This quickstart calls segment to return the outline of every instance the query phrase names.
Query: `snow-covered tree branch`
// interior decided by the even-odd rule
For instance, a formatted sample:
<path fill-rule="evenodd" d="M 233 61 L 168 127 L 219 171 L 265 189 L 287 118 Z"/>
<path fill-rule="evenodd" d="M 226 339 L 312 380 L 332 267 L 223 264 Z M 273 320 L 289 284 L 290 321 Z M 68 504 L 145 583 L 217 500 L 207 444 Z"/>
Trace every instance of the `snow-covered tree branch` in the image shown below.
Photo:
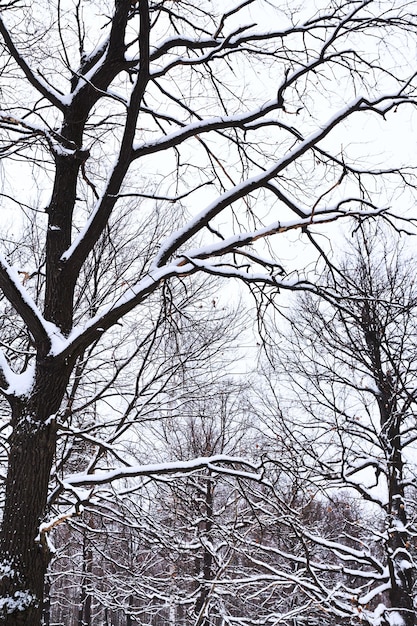
<path fill-rule="evenodd" d="M 0 271 L 2 329 L 0 333 L 0 382 L 4 397 L 1 432 L 5 455 L 4 506 L 0 539 L 0 619 L 5 625 L 40 624 L 45 578 L 51 553 L 47 542 L 39 541 L 39 529 L 63 490 L 57 478 L 71 473 L 69 440 L 84 444 L 88 459 L 82 473 L 123 471 L 134 464 L 123 439 L 128 423 L 139 439 L 137 398 L 151 397 L 158 385 L 164 407 L 170 403 L 164 394 L 172 378 L 161 360 L 165 331 L 169 333 L 194 298 L 204 299 L 203 278 L 212 275 L 275 289 L 314 289 L 315 276 L 305 271 L 321 249 L 316 239 L 321 227 L 332 234 L 330 223 L 379 217 L 413 230 L 414 165 L 408 155 L 381 151 L 380 133 L 395 135 L 412 119 L 417 101 L 415 69 L 416 19 L 407 3 L 370 0 L 332 3 L 319 9 L 259 0 L 243 2 L 123 0 L 42 0 L 36 3 L 12 0 L 0 6 L 1 143 L 3 232 Z M 120 383 L 132 362 L 138 364 L 138 375 L 125 375 L 135 391 Z M 221 320 L 204 301 L 201 308 L 220 325 Z M 210 349 L 210 342 L 200 334 L 200 344 Z M 185 356 L 177 352 L 174 371 Z M 80 406 L 88 408 L 83 424 Z M 355 143 L 364 142 L 359 157 Z M 142 374 L 150 383 L 142 389 Z"/>

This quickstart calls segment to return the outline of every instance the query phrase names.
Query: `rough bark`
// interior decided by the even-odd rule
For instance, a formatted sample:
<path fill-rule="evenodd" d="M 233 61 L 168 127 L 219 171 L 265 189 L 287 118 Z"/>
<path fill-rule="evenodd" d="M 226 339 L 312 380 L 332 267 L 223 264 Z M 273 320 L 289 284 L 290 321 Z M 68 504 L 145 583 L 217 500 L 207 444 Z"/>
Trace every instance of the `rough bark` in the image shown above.
<path fill-rule="evenodd" d="M 54 416 L 59 408 L 66 386 L 70 367 L 52 362 L 38 364 L 37 376 L 32 394 L 26 401 L 20 399 L 13 402 L 12 432 L 9 439 L 10 449 L 0 548 L 0 561 L 2 569 L 0 584 L 0 594 L 3 599 L 0 609 L 0 623 L 9 626 L 34 625 L 40 623 L 42 612 L 45 576 L 50 559 L 50 552 L 46 539 L 38 530 L 44 515 L 48 492 L 48 487 L 56 446 L 57 428 Z"/>

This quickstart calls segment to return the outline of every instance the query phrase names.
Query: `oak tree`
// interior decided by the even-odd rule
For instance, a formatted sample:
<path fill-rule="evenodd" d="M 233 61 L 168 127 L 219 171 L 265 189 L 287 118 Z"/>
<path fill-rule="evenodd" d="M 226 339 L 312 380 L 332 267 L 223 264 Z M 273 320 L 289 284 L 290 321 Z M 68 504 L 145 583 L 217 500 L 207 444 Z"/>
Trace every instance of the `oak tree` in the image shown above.
<path fill-rule="evenodd" d="M 40 624 L 45 573 L 51 556 L 48 541 L 48 489 L 58 449 L 58 433 L 68 418 L 63 402 L 75 380 L 82 380 L 84 363 L 92 348 L 117 351 L 121 319 L 139 318 L 137 348 L 151 342 L 155 302 L 184 278 L 204 273 L 277 288 L 297 289 L 307 286 L 302 263 L 286 263 L 281 247 L 274 243 L 298 234 L 301 248 L 313 237 L 311 230 L 347 216 L 370 216 L 395 214 L 400 200 L 403 218 L 408 195 L 400 198 L 397 189 L 412 183 L 411 173 L 399 162 L 382 167 L 372 153 L 363 161 L 346 145 L 351 138 L 370 133 L 366 151 L 380 153 L 381 145 L 372 145 L 372 136 L 405 120 L 402 112 L 415 103 L 415 17 L 407 2 L 370 1 L 333 2 L 311 11 L 260 0 L 247 0 L 237 4 L 188 0 L 41 1 L 7 0 L 0 6 L 2 210 L 5 216 L 0 264 L 0 287 L 3 295 L 0 370 L 7 466 L 0 544 L 0 619 L 4 625 Z M 81 487 L 129 477 L 195 469 L 207 465 L 219 470 L 234 459 L 220 456 L 158 466 L 136 466 L 118 450 L 111 455 L 112 467 L 101 467 L 94 458 L 83 475 L 61 482 L 75 506 Z M 135 234 L 128 249 L 111 248 L 111 234 L 120 224 L 131 225 Z M 19 234 L 34 228 L 37 248 L 27 257 L 25 238 Z M 97 277 L 106 269 L 110 286 L 96 298 Z M 108 266 L 102 267 L 103 246 L 107 254 Z M 398 51 L 408 46 L 411 54 L 403 55 Z"/>

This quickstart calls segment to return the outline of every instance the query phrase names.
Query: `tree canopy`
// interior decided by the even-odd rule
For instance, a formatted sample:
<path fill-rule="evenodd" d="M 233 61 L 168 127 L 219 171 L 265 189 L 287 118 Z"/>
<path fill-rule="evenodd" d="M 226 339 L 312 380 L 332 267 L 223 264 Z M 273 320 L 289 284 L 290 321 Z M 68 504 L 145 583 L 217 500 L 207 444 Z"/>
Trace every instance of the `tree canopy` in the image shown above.
<path fill-rule="evenodd" d="M 345 217 L 354 220 L 380 217 L 400 229 L 413 230 L 414 167 L 407 154 L 380 154 L 379 132 L 398 133 L 412 118 L 416 102 L 416 16 L 409 2 L 367 0 L 323 3 L 314 7 L 250 0 L 235 4 L 204 0 L 118 0 L 98 3 L 94 0 L 42 0 L 36 3 L 7 0 L 0 6 L 0 31 L 2 210 L 6 216 L 0 260 L 1 317 L 0 389 L 2 394 L 2 445 L 5 451 L 4 502 L 0 540 L 0 618 L 5 625 L 40 624 L 45 578 L 51 554 L 47 533 L 56 525 L 50 504 L 61 497 L 76 513 L 95 485 L 140 477 L 157 478 L 204 470 L 249 480 L 261 477 L 255 460 L 223 453 L 162 463 L 133 462 L 124 444 L 128 426 L 137 434 L 137 399 L 144 384 L 150 395 L 166 391 L 169 379 L 169 333 L 178 323 L 178 314 L 195 305 L 207 277 L 235 279 L 259 289 L 317 290 L 312 276 L 305 273 L 306 250 L 327 254 L 318 240 L 319 229 Z M 82 439 L 87 460 L 81 473 L 65 467 L 68 450 Z M 210 338 L 200 332 L 200 346 L 210 347 Z M 173 368 L 178 370 L 184 359 L 180 349 Z M 209 304 L 205 302 L 207 316 L 217 318 Z M 358 157 L 356 137 L 364 142 Z"/>

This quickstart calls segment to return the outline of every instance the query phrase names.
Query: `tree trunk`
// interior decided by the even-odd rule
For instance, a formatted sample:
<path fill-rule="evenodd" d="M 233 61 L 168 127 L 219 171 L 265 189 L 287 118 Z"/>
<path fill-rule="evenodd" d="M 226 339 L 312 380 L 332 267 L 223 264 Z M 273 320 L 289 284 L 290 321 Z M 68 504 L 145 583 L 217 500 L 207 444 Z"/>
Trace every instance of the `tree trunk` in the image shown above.
<path fill-rule="evenodd" d="M 51 603 L 50 599 L 51 589 L 51 585 L 48 575 L 46 579 L 44 591 L 44 599 L 45 597 L 43 608 L 43 626 L 50 626 L 51 620 Z"/>
<path fill-rule="evenodd" d="M 415 626 L 415 613 L 413 595 L 415 568 L 409 551 L 410 539 L 407 527 L 407 519 L 406 506 L 404 497 L 403 464 L 401 448 L 401 435 L 398 421 L 392 418 L 390 427 L 388 431 L 388 457 L 391 467 L 389 479 L 388 526 L 388 540 L 386 545 L 391 583 L 391 588 L 389 594 L 391 606 L 398 612 L 402 619 L 404 626 Z M 388 620 L 387 624 L 392 623 Z"/>
<path fill-rule="evenodd" d="M 22 397 L 13 399 L 12 432 L 9 439 L 10 449 L 4 508 L 0 539 L 0 561 L 1 565 L 0 594 L 0 624 L 7 626 L 36 626 L 41 625 L 45 578 L 50 558 L 50 553 L 45 535 L 38 531 L 45 513 L 50 475 L 56 447 L 57 427 L 54 417 L 59 408 L 67 383 L 70 368 L 51 361 L 38 364 L 33 392 L 26 398 Z"/>
<path fill-rule="evenodd" d="M 209 618 L 204 616 L 201 612 L 206 609 L 206 605 L 210 594 L 210 589 L 209 584 L 213 577 L 212 567 L 213 565 L 213 554 L 204 543 L 203 556 L 203 565 L 201 589 L 195 605 L 195 612 L 198 616 L 198 626 L 209 626 L 210 622 Z M 211 479 L 209 478 L 207 482 L 205 497 L 205 511 L 204 534 L 211 541 L 211 534 L 213 523 L 213 484 Z"/>
<path fill-rule="evenodd" d="M 397 381 L 390 371 L 384 371 L 381 325 L 368 303 L 364 303 L 362 320 L 365 339 L 370 355 L 375 377 L 380 393 L 378 397 L 381 430 L 380 442 L 387 464 L 388 495 L 387 512 L 388 538 L 385 545 L 391 586 L 389 592 L 391 612 L 383 618 L 383 625 L 388 626 L 392 623 L 392 612 L 397 612 L 405 626 L 415 626 L 415 613 L 413 595 L 413 587 L 415 570 L 409 550 L 409 534 L 407 528 L 407 518 L 404 488 L 404 473 L 402 453 L 401 424 L 403 417 L 397 403 Z"/>
<path fill-rule="evenodd" d="M 92 570 L 92 552 L 91 548 L 88 544 L 88 539 L 84 530 L 83 541 L 83 554 L 82 575 L 80 599 L 78 622 L 78 626 L 91 626 L 92 620 L 92 597 L 88 590 L 88 585 Z"/>
<path fill-rule="evenodd" d="M 381 436 L 388 465 L 388 500 L 387 511 L 388 539 L 386 543 L 387 560 L 391 583 L 389 594 L 392 610 L 398 613 L 402 619 L 403 626 L 415 626 L 415 613 L 413 595 L 413 587 L 415 570 L 409 550 L 409 532 L 407 528 L 407 517 L 404 488 L 404 473 L 402 453 L 401 426 L 401 415 L 397 407 L 396 398 L 395 382 L 388 371 L 382 378 L 380 386 L 382 392 L 380 397 L 381 429 Z M 392 622 L 391 617 L 387 617 L 385 624 L 389 626 Z"/>
<path fill-rule="evenodd" d="M 40 623 L 41 618 L 45 576 L 50 557 L 48 547 L 39 535 L 39 527 L 45 507 L 50 473 L 55 449 L 56 433 L 55 423 L 34 425 L 23 421 L 12 433 L 10 445 L 10 461 L 6 487 L 6 496 L 0 550 L 3 567 L 3 574 L 0 586 L 2 599 L 1 614 L 2 623 L 8 626 L 28 625 L 35 626 Z"/>

